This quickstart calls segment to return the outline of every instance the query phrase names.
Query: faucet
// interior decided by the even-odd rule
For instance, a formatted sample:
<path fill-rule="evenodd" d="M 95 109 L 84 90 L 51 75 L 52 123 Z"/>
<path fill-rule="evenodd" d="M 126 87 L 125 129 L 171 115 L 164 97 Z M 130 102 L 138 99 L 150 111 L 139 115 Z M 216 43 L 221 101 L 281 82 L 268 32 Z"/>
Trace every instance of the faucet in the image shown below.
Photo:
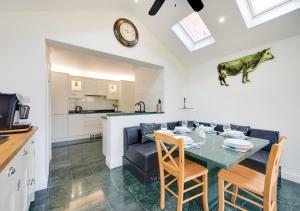
<path fill-rule="evenodd" d="M 139 106 L 139 112 L 145 112 L 145 103 L 142 101 L 139 102 L 135 104 L 135 106 Z M 143 105 L 143 110 L 142 107 L 142 103 Z"/>

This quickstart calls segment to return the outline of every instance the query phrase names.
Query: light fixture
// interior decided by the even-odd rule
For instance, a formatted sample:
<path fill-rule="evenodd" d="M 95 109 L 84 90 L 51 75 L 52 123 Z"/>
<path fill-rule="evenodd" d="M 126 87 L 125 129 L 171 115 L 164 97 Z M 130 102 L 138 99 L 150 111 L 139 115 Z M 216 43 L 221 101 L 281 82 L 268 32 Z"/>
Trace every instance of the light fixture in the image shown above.
<path fill-rule="evenodd" d="M 219 18 L 219 23 L 224 23 L 225 21 L 225 17 L 223 16 Z"/>
<path fill-rule="evenodd" d="M 138 3 L 140 1 L 138 0 L 134 0 L 135 3 Z"/>

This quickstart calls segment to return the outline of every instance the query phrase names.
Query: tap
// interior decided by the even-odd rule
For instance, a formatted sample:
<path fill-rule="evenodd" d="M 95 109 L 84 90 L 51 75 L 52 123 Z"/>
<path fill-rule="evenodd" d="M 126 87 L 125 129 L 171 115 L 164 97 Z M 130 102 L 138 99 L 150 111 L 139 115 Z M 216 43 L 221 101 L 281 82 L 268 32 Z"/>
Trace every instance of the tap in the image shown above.
<path fill-rule="evenodd" d="M 139 102 L 135 104 L 135 106 L 139 106 L 139 112 L 145 112 L 145 103 L 142 101 Z M 142 110 L 142 106 L 143 104 L 143 108 Z"/>

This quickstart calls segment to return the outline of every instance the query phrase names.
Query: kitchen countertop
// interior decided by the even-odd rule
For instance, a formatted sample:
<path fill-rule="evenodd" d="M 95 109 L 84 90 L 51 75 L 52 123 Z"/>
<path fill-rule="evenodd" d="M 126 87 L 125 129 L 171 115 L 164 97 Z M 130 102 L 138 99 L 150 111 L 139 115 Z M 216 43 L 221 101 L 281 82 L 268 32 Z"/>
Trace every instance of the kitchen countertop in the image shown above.
<path fill-rule="evenodd" d="M 113 110 L 83 110 L 79 113 L 76 113 L 75 110 L 71 110 L 67 113 L 72 114 L 88 114 L 103 113 L 115 113 L 115 111 Z"/>
<path fill-rule="evenodd" d="M 164 112 L 131 112 L 125 113 L 127 112 L 122 113 L 123 112 L 119 113 L 114 113 L 108 114 L 105 116 L 103 116 L 100 118 L 107 119 L 107 117 L 121 116 L 125 116 L 138 115 L 144 115 L 159 114 L 164 114 Z"/>
<path fill-rule="evenodd" d="M 25 133 L 12 134 L 6 135 L 9 136 L 8 140 L 1 144 L 0 145 L 0 173 L 15 156 L 22 148 L 27 142 L 34 134 L 37 130 L 37 127 L 33 127 L 31 130 Z"/>

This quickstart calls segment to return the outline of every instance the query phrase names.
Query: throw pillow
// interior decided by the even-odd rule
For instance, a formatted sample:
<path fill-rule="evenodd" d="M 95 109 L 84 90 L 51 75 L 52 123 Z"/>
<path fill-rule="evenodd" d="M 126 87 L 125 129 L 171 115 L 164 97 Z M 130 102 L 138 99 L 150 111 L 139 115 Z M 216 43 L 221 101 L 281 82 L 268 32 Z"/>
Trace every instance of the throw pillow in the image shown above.
<path fill-rule="evenodd" d="M 156 129 L 156 124 L 154 123 L 140 123 L 141 132 L 142 136 L 142 143 L 147 143 L 145 142 L 154 141 L 152 140 L 147 137 L 146 136 L 146 135 L 151 134 L 153 134 L 155 129 Z"/>
<path fill-rule="evenodd" d="M 248 135 L 247 134 L 250 128 L 250 126 L 243 126 L 232 124 L 231 125 L 231 130 L 233 130 L 240 131 L 244 133 L 244 135 Z"/>

